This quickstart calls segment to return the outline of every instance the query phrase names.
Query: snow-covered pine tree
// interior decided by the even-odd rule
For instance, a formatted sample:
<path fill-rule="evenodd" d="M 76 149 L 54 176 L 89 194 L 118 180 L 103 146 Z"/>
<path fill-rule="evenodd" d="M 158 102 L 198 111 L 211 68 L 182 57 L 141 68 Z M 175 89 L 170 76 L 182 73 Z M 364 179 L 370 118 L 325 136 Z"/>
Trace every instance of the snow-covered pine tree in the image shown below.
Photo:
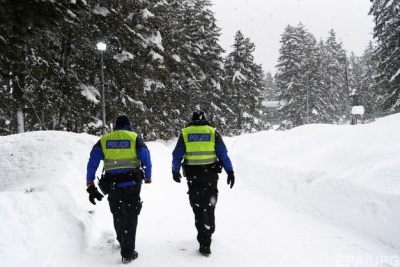
<path fill-rule="evenodd" d="M 301 55 L 301 50 L 299 41 L 296 37 L 296 28 L 290 25 L 287 25 L 283 33 L 281 39 L 280 55 L 278 59 L 277 70 L 275 77 L 278 90 L 278 98 L 279 102 L 278 111 L 279 120 L 281 121 L 281 127 L 279 128 L 289 129 L 297 125 L 303 124 L 301 116 L 296 115 L 300 112 L 304 114 L 304 110 L 305 106 L 302 100 L 300 109 L 294 98 L 294 91 L 299 91 L 300 79 L 301 79 L 300 70 L 300 60 L 298 55 Z M 298 95 L 305 94 L 297 92 Z M 293 108 L 294 103 L 297 107 Z"/>
<path fill-rule="evenodd" d="M 378 89 L 375 77 L 377 77 L 378 71 L 378 61 L 374 58 L 374 54 L 375 48 L 371 41 L 366 48 L 360 60 L 361 62 L 362 73 L 360 89 L 361 89 L 361 93 L 360 100 L 365 108 L 365 113 L 372 116 L 379 112 L 377 104 L 378 102 Z"/>
<path fill-rule="evenodd" d="M 79 132 L 83 130 L 84 125 L 87 125 L 93 121 L 92 114 L 96 113 L 96 104 L 100 101 L 93 101 L 93 97 L 87 97 L 89 91 L 98 96 L 100 95 L 95 87 L 86 87 L 85 85 L 90 83 L 89 76 L 93 77 L 92 73 L 98 71 L 97 64 L 93 60 L 93 56 L 98 54 L 94 46 L 88 41 L 87 30 L 81 26 L 86 24 L 90 8 L 86 8 L 80 18 L 79 22 L 72 24 L 66 20 L 59 22 L 57 29 L 53 31 L 45 27 L 40 29 L 41 37 L 37 42 L 38 44 L 33 51 L 31 69 L 32 76 L 35 76 L 34 85 L 34 93 L 30 94 L 29 98 L 33 108 L 38 111 L 35 112 L 36 116 L 26 123 L 30 130 L 46 129 L 53 130 L 63 130 Z M 88 62 L 94 62 L 89 65 Z"/>
<path fill-rule="evenodd" d="M 265 90 L 262 93 L 263 98 L 268 101 L 272 101 L 276 100 L 277 94 L 277 89 L 275 81 L 273 75 L 270 73 L 272 72 L 267 72 L 263 77 L 263 81 Z"/>
<path fill-rule="evenodd" d="M 224 132 L 224 111 L 221 107 L 223 102 L 219 92 L 223 75 L 223 59 L 221 55 L 223 51 L 217 42 L 220 34 L 219 29 L 216 25 L 214 15 L 210 10 L 211 1 L 205 0 L 169 0 L 166 14 L 164 17 L 165 23 L 162 28 L 163 43 L 165 50 L 166 64 L 170 75 L 166 81 L 166 87 L 168 88 L 169 96 L 168 103 L 171 111 L 170 122 L 172 129 L 179 129 L 187 123 L 190 114 L 196 109 L 202 109 L 206 112 L 207 117 L 214 126 L 218 127 L 221 132 Z"/>
<path fill-rule="evenodd" d="M 43 41 L 46 37 L 46 33 L 45 29 L 49 32 L 55 32 L 59 30 L 59 25 L 63 23 L 68 23 L 71 25 L 79 20 L 80 14 L 85 8 L 84 1 L 69 1 L 65 0 L 55 1 L 48 0 L 38 1 L 30 1 L 23 0 L 19 1 L 2 1 L 0 5 L 0 73 L 2 77 L 1 93 L 6 102 L 0 104 L 3 116 L 0 121 L 4 130 L 9 133 L 25 132 L 25 121 L 31 124 L 35 124 L 40 122 L 40 116 L 35 98 L 45 89 L 40 87 L 46 77 L 44 72 L 40 71 L 36 73 L 35 68 L 37 64 L 48 64 L 43 58 L 47 56 L 39 53 Z M 48 71 L 52 66 L 44 66 Z"/>
<path fill-rule="evenodd" d="M 225 63 L 225 70 L 226 74 L 225 79 L 224 97 L 231 100 L 229 104 L 229 112 L 227 115 L 228 123 L 237 133 L 258 131 L 264 129 L 264 124 L 260 117 L 262 111 L 260 98 L 263 91 L 265 90 L 263 80 L 263 74 L 261 66 L 255 63 L 253 53 L 255 49 L 255 45 L 251 42 L 249 38 L 245 38 L 239 30 L 235 36 L 235 41 L 233 46 L 233 50 L 227 57 Z"/>
<path fill-rule="evenodd" d="M 297 30 L 303 45 L 303 53 L 302 55 L 303 61 L 301 69 L 302 84 L 305 89 L 306 99 L 305 97 L 306 115 L 306 123 L 326 123 L 332 111 L 331 108 L 329 92 L 326 91 L 323 85 L 324 83 L 323 76 L 324 78 L 322 63 L 323 65 L 323 52 L 322 48 L 324 43 L 321 41 L 319 47 L 314 36 L 300 23 L 297 27 Z"/>
<path fill-rule="evenodd" d="M 153 110 L 157 105 L 153 96 L 154 90 L 161 90 L 163 86 L 161 79 L 165 70 L 163 60 L 163 49 L 161 41 L 161 34 L 158 30 L 161 26 L 161 18 L 154 13 L 158 2 L 154 0 L 133 1 L 125 0 L 106 0 L 102 1 L 93 1 L 91 14 L 86 27 L 89 45 L 95 46 L 97 42 L 102 41 L 107 43 L 107 49 L 104 53 L 104 70 L 106 94 L 106 119 L 109 126 L 118 114 L 125 113 L 132 117 L 137 130 L 147 136 L 153 137 L 154 129 L 163 113 Z M 91 59 L 85 58 L 97 65 L 97 70 L 92 75 L 92 83 L 86 86 L 96 86 L 100 90 L 100 53 L 97 52 L 98 57 L 93 59 L 93 54 L 89 55 Z M 93 116 L 95 122 L 100 120 L 101 105 L 98 103 L 98 111 Z M 150 125 L 149 121 L 154 121 L 154 125 Z"/>
<path fill-rule="evenodd" d="M 198 107 L 206 112 L 207 118 L 213 126 L 216 126 L 220 132 L 225 133 L 228 129 L 225 122 L 226 106 L 226 99 L 221 98 L 222 90 L 222 81 L 224 74 L 224 66 L 222 54 L 224 51 L 217 42 L 220 36 L 220 30 L 216 24 L 216 20 L 212 11 L 210 10 L 211 6 L 211 1 L 207 0 L 194 0 L 190 6 L 190 13 L 195 23 L 196 34 L 193 33 L 192 40 L 196 50 L 193 56 L 193 61 L 200 69 L 201 76 L 199 81 L 200 85 L 200 95 L 195 97 L 195 102 Z"/>
<path fill-rule="evenodd" d="M 171 132 L 175 135 L 179 134 L 179 129 L 187 122 L 188 114 L 191 110 L 190 109 L 191 104 L 190 99 L 190 88 L 194 89 L 193 76 L 188 60 L 190 52 L 188 43 L 189 39 L 186 33 L 185 16 L 185 1 L 181 0 L 166 0 L 166 5 L 164 5 L 163 18 L 163 22 L 160 30 L 162 37 L 162 43 L 164 48 L 165 56 L 164 60 L 168 75 L 165 79 L 165 83 L 167 94 L 164 100 L 166 113 L 167 111 L 169 115 L 168 123 Z"/>
<path fill-rule="evenodd" d="M 346 56 L 347 64 L 347 76 L 350 95 L 352 99 L 351 103 L 351 106 L 358 105 L 364 105 L 363 101 L 361 101 L 362 90 L 362 65 L 361 58 L 358 57 L 352 52 L 348 58 Z"/>
<path fill-rule="evenodd" d="M 143 122 L 141 130 L 146 140 L 162 139 L 166 140 L 174 136 L 175 129 L 171 127 L 169 122 L 171 117 L 172 112 L 169 108 L 169 103 L 168 101 L 170 93 L 166 86 L 166 82 L 169 72 L 166 66 L 166 52 L 163 43 L 162 29 L 165 21 L 165 10 L 168 3 L 158 0 L 147 0 L 147 4 L 143 5 L 145 1 L 142 2 L 141 12 L 143 21 L 138 23 L 139 26 L 137 30 L 146 40 L 146 45 L 145 49 L 147 57 L 142 58 L 144 64 L 143 75 L 145 78 L 143 100 L 145 110 L 144 114 L 140 118 Z"/>
<path fill-rule="evenodd" d="M 331 123 L 338 122 L 349 119 L 350 113 L 350 100 L 349 96 L 350 92 L 348 90 L 346 82 L 346 55 L 341 43 L 337 42 L 336 38 L 336 34 L 334 30 L 331 30 L 324 46 L 322 66 L 324 75 L 324 81 L 325 91 L 329 97 L 333 110 L 330 120 Z"/>
<path fill-rule="evenodd" d="M 381 109 L 385 111 L 394 110 L 399 110 L 400 104 L 400 51 L 399 47 L 400 37 L 400 0 L 371 0 L 372 4 L 369 14 L 374 16 L 375 25 L 374 30 L 374 37 L 378 42 L 376 47 L 375 56 L 376 59 L 379 63 L 379 72 L 377 78 L 379 89 Z"/>
<path fill-rule="evenodd" d="M 278 89 L 278 100 L 280 101 L 278 109 L 278 115 L 280 119 L 282 129 L 292 128 L 306 123 L 319 121 L 318 116 L 324 115 L 322 105 L 318 105 L 318 101 L 323 98 L 318 86 L 320 82 L 318 57 L 315 38 L 306 29 L 301 23 L 296 27 L 288 25 L 282 35 L 280 52 L 280 56 L 278 60 L 277 71 L 275 78 Z"/>

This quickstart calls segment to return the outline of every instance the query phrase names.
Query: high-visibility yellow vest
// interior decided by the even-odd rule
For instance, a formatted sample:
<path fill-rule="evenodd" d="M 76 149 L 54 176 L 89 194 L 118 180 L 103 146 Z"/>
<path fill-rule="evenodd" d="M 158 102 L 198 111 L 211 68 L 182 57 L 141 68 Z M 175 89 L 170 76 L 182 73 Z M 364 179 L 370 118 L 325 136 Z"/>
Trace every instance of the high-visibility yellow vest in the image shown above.
<path fill-rule="evenodd" d="M 105 135 L 101 139 L 101 144 L 104 155 L 104 167 L 105 171 L 124 168 L 135 168 L 140 167 L 141 162 L 137 156 L 136 147 L 136 139 L 138 135 L 136 133 L 125 130 L 117 130 Z"/>
<path fill-rule="evenodd" d="M 200 165 L 211 164 L 216 162 L 215 144 L 215 128 L 207 125 L 195 126 L 194 125 L 182 129 L 182 134 L 186 148 L 186 153 L 184 156 L 185 163 L 188 165 Z"/>

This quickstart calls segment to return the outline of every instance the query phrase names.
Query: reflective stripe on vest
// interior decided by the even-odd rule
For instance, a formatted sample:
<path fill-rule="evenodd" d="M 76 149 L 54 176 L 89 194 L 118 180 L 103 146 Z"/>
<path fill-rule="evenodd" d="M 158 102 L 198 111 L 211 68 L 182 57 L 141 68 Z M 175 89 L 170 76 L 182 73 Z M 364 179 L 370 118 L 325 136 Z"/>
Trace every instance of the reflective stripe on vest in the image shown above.
<path fill-rule="evenodd" d="M 136 151 L 136 141 L 137 135 L 136 133 L 124 130 L 117 130 L 105 135 L 101 139 L 101 144 L 104 155 L 104 167 L 105 171 L 116 169 L 127 168 L 136 168 L 141 166 L 141 162 L 138 158 Z"/>
<path fill-rule="evenodd" d="M 186 148 L 186 153 L 184 157 L 186 165 L 201 165 L 212 164 L 216 162 L 215 143 L 215 128 L 207 125 L 202 125 L 200 126 L 190 126 L 183 129 L 182 132 Z"/>

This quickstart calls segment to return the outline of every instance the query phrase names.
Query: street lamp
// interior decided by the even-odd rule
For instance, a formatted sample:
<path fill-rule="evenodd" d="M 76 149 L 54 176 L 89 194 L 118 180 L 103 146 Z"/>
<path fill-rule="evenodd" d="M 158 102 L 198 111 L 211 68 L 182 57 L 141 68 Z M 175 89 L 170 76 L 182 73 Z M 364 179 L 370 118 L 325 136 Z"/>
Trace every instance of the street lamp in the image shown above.
<path fill-rule="evenodd" d="M 103 135 L 106 133 L 105 120 L 106 122 L 105 111 L 105 100 L 104 81 L 104 69 L 103 58 L 103 54 L 106 49 L 107 46 L 105 42 L 100 42 L 96 45 L 101 54 L 101 91 L 102 109 L 102 133 Z"/>

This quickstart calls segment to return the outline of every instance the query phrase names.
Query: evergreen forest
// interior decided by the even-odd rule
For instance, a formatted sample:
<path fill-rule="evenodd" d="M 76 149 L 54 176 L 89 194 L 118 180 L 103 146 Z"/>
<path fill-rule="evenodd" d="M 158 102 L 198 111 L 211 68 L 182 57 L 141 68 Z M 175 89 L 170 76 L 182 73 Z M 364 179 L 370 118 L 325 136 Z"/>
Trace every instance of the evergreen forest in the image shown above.
<path fill-rule="evenodd" d="M 302 23 L 288 26 L 282 30 L 280 54 L 275 75 L 255 63 L 253 53 L 257 47 L 239 30 L 232 38 L 231 51 L 224 51 L 218 43 L 221 31 L 211 9 L 213 1 L 207 0 L 0 0 L 0 135 L 5 135 L 42 130 L 57 130 L 101 134 L 103 130 L 111 131 L 117 114 L 128 114 L 135 129 L 146 141 L 160 139 L 168 140 L 178 135 L 181 128 L 187 124 L 193 111 L 199 109 L 205 111 L 208 121 L 224 135 L 231 135 L 266 130 L 269 123 L 265 117 L 262 101 L 278 101 L 277 114 L 279 129 L 287 129 L 308 123 L 344 123 L 349 120 L 351 106 L 362 105 L 369 116 L 380 116 L 400 111 L 400 0 L 371 0 L 370 13 L 375 20 L 374 38 L 365 48 L 363 55 L 358 56 L 350 51 L 345 51 L 332 28 L 326 40 L 317 40 Z M 108 45 L 103 52 L 96 48 L 99 41 Z"/>

